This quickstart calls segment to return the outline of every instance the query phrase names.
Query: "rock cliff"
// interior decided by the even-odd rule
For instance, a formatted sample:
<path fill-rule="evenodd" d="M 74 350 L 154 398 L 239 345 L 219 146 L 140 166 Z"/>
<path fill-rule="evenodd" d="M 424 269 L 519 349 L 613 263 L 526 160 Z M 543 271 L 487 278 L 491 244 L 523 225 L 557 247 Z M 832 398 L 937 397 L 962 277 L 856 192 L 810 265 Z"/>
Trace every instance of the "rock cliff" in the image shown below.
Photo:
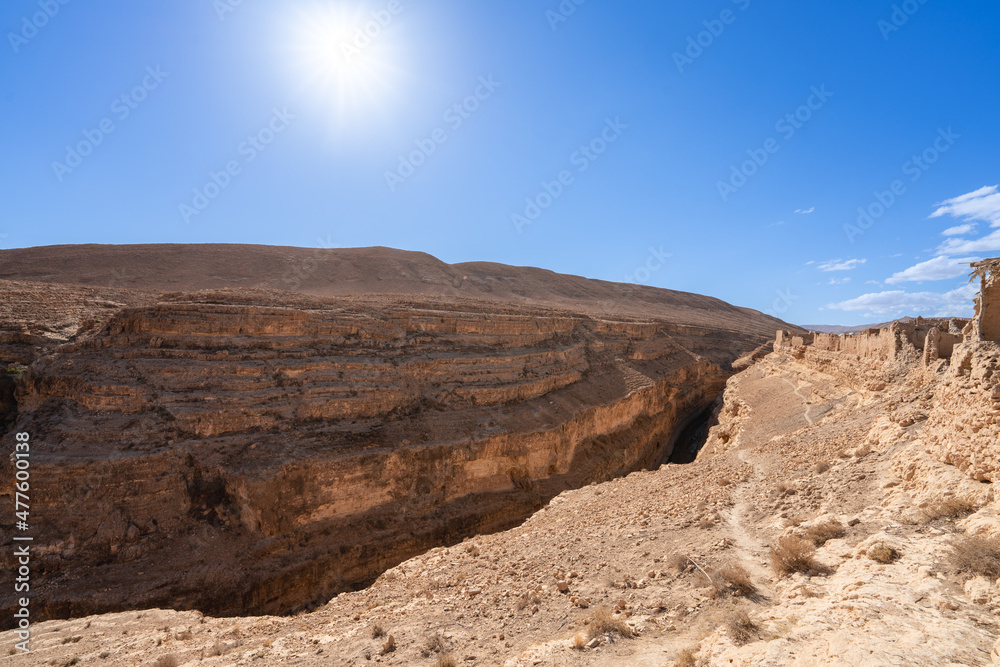
<path fill-rule="evenodd" d="M 161 294 L 117 287 L 68 286 L 56 280 L 49 284 L 3 281 L 4 416 L 8 426 L 33 434 L 33 521 L 37 544 L 33 602 L 38 617 L 69 617 L 131 608 L 170 607 L 223 615 L 290 612 L 368 584 L 385 570 L 428 548 L 515 526 L 560 492 L 658 465 L 669 456 L 676 432 L 713 402 L 731 373 L 731 362 L 761 345 L 768 318 L 721 304 L 719 318 L 743 324 L 732 329 L 700 324 L 713 300 L 681 294 L 674 318 L 663 317 L 668 300 L 659 295 L 660 318 L 614 314 L 541 306 L 548 293 L 528 294 L 526 301 L 415 294 L 327 296 L 247 288 Z M 52 308 L 30 310 L 32 298 Z M 6 460 L 2 479 L 13 480 Z M 13 495 L 8 481 L 0 492 Z"/>

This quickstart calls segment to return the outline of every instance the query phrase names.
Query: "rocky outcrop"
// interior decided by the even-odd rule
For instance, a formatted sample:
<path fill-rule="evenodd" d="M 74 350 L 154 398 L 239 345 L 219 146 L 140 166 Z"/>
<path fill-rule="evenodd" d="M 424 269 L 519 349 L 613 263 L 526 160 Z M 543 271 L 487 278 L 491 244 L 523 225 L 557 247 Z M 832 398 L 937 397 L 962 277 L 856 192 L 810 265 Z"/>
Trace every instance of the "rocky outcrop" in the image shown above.
<path fill-rule="evenodd" d="M 921 318 L 904 323 L 895 323 L 888 328 L 851 335 L 778 333 L 774 349 L 800 360 L 815 369 L 832 374 L 859 391 L 876 392 L 912 373 L 916 367 L 924 371 L 921 380 L 935 387 L 930 409 L 917 411 L 919 419 L 927 419 L 923 439 L 929 452 L 943 461 L 958 467 L 977 480 L 994 482 L 1000 479 L 1000 452 L 996 444 L 1000 439 L 1000 345 L 997 340 L 997 324 L 1000 320 L 1000 260 L 987 260 L 974 266 L 981 277 L 981 291 L 976 300 L 975 317 L 971 320 L 925 320 Z"/>
<path fill-rule="evenodd" d="M 16 429 L 32 434 L 33 505 L 38 559 L 31 604 L 41 619 L 156 606 L 200 610 L 220 615 L 288 612 L 367 584 L 393 565 L 432 547 L 516 525 L 560 492 L 658 465 L 670 454 L 672 437 L 683 423 L 712 403 L 723 388 L 731 361 L 761 345 L 761 338 L 738 332 L 631 318 L 601 318 L 571 311 L 510 306 L 478 300 L 443 300 L 394 297 L 316 298 L 276 292 L 220 290 L 135 302 L 97 323 L 93 316 L 75 337 L 43 347 L 17 380 Z M 2 480 L 12 480 L 5 460 Z"/>

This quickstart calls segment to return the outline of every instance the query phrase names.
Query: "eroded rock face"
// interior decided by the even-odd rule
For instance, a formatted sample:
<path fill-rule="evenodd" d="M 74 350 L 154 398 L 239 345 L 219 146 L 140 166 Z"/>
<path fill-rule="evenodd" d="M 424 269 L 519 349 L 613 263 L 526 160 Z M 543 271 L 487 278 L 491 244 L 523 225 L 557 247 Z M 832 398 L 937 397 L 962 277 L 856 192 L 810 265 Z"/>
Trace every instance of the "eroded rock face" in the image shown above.
<path fill-rule="evenodd" d="M 709 406 L 723 388 L 731 361 L 761 345 L 760 337 L 658 321 L 597 318 L 571 312 L 474 302 L 388 297 L 322 299 L 275 293 L 219 291 L 175 296 L 127 307 L 36 359 L 17 382 L 17 430 L 32 433 L 33 507 L 38 545 L 32 604 L 40 617 L 65 617 L 144 607 L 193 608 L 219 615 L 286 612 L 369 583 L 384 570 L 428 548 L 516 525 L 559 492 L 660 464 L 670 453 L 671 436 L 687 418 Z"/>

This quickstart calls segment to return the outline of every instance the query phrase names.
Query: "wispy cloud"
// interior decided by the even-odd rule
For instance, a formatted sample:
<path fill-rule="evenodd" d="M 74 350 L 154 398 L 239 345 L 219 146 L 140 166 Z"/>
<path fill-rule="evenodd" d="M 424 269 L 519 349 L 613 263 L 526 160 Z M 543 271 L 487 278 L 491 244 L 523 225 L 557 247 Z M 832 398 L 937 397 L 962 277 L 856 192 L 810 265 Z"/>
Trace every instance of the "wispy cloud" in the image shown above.
<path fill-rule="evenodd" d="M 848 271 L 853 270 L 859 266 L 866 263 L 868 259 L 854 259 L 844 260 L 839 259 L 835 260 L 832 260 L 819 264 L 817 268 L 821 271 L 827 272 L 840 271 Z"/>
<path fill-rule="evenodd" d="M 852 281 L 850 277 L 846 277 L 841 279 L 833 278 L 826 284 L 833 285 L 839 285 L 846 284 Z"/>
<path fill-rule="evenodd" d="M 934 218 L 946 215 L 970 221 L 987 221 L 994 227 L 1000 227 L 1000 186 L 995 186 L 984 187 L 972 192 L 942 202 L 930 217 Z"/>
<path fill-rule="evenodd" d="M 970 284 L 945 293 L 921 292 L 912 293 L 901 290 L 887 291 L 865 294 L 853 299 L 828 305 L 828 309 L 868 313 L 874 315 L 922 315 L 936 317 L 947 317 L 952 316 L 967 317 L 972 315 L 973 308 L 972 300 L 978 292 L 978 286 Z"/>
<path fill-rule="evenodd" d="M 967 235 L 973 232 L 977 227 L 977 225 L 973 223 L 969 223 L 948 228 L 940 233 L 944 236 L 958 236 Z"/>
<path fill-rule="evenodd" d="M 915 265 L 903 271 L 895 273 L 884 282 L 888 284 L 897 284 L 905 282 L 916 282 L 941 280 L 954 278 L 966 275 L 971 271 L 969 264 L 980 259 L 976 257 L 966 257 L 960 258 L 940 256 Z"/>
<path fill-rule="evenodd" d="M 938 248 L 938 253 L 952 255 L 958 254 L 991 253 L 1000 250 L 1000 229 L 986 236 L 979 239 L 969 240 L 953 238 L 949 239 Z"/>
<path fill-rule="evenodd" d="M 817 209 L 814 207 L 812 207 L 808 209 L 799 209 L 795 210 L 795 213 L 798 214 L 803 215 L 807 215 L 812 213 Z"/>
<path fill-rule="evenodd" d="M 783 220 L 778 220 L 780 221 L 773 222 L 767 225 L 767 228 L 771 228 L 778 227 L 785 225 L 787 223 Z"/>

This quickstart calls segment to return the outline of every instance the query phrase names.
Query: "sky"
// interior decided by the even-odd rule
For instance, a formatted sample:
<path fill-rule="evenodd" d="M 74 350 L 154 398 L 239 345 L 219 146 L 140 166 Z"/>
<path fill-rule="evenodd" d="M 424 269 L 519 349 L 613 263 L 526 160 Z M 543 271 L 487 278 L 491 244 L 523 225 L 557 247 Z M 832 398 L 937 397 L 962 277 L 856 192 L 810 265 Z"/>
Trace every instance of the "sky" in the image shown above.
<path fill-rule="evenodd" d="M 489 261 L 706 294 L 799 324 L 863 324 L 907 315 L 969 316 L 976 285 L 968 285 L 969 261 L 1000 255 L 1000 130 L 997 120 L 1000 7 L 994 0 L 846 0 L 834 3 L 746 0 L 676 3 L 618 0 L 376 0 L 365 2 L 306 0 L 196 0 L 185 2 L 10 0 L 0 7 L 0 115 L 3 125 L 0 177 L 4 196 L 0 248 L 83 243 L 243 243 L 321 247 L 386 246 L 429 253 L 447 262 Z"/>

